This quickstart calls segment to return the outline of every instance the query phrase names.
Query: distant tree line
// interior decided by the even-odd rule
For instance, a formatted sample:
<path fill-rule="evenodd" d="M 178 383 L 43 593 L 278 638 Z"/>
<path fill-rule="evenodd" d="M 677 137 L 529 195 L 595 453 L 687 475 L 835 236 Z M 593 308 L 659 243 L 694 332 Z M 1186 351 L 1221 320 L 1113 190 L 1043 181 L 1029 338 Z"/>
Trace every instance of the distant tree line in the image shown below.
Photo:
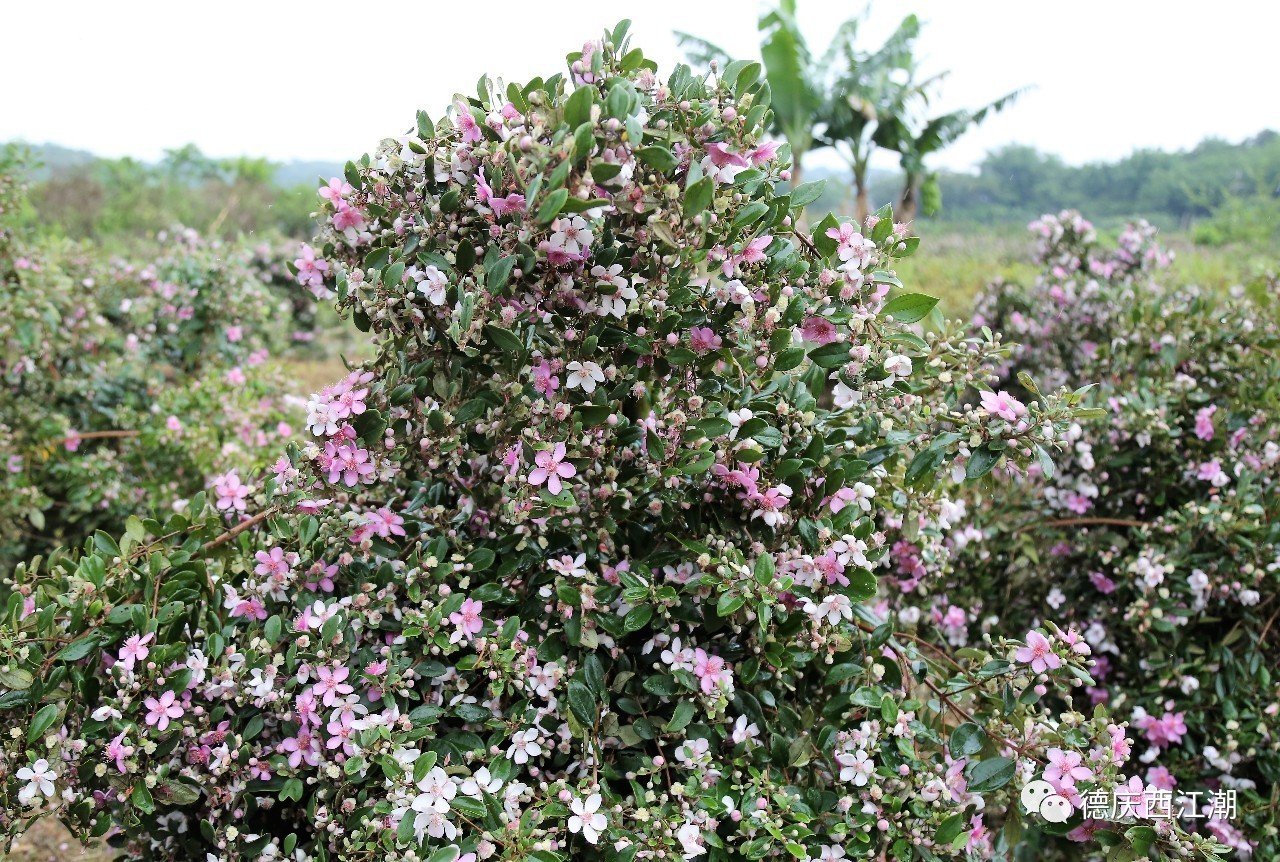
<path fill-rule="evenodd" d="M 166 153 L 157 164 L 130 158 L 111 159 L 51 146 L 30 148 L 29 162 L 34 164 L 30 185 L 30 205 L 23 217 L 42 233 L 99 241 L 130 243 L 179 224 L 209 235 L 283 234 L 292 237 L 308 237 L 315 231 L 310 215 L 316 204 L 315 182 L 297 183 L 297 173 L 282 182 L 282 167 L 265 159 L 246 157 L 222 159 L 208 157 L 192 144 Z"/>
<path fill-rule="evenodd" d="M 1140 150 L 1118 161 L 1069 167 L 1060 158 L 1023 145 L 1011 145 L 987 154 L 976 174 L 940 172 L 939 185 L 946 220 L 1023 220 L 1065 208 L 1076 208 L 1094 218 L 1123 218 L 1140 215 L 1168 227 L 1195 228 L 1203 241 L 1214 241 L 1207 231 L 1215 222 L 1252 213 L 1255 228 L 1273 232 L 1280 216 L 1280 133 L 1268 130 L 1237 144 L 1209 138 L 1189 151 Z M 875 190 L 880 197 L 892 194 L 893 183 Z"/>

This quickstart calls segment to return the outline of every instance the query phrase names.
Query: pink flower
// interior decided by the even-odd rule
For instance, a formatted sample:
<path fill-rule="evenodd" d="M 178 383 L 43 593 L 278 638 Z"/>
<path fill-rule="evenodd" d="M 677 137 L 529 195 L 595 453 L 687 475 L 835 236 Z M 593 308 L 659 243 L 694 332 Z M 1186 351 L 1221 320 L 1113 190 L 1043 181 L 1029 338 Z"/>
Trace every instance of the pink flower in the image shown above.
<path fill-rule="evenodd" d="M 1030 631 L 1026 637 L 1027 645 L 1016 651 L 1015 656 L 1017 661 L 1030 664 L 1033 671 L 1037 673 L 1042 673 L 1049 669 L 1058 669 L 1061 665 L 1061 659 L 1054 653 L 1052 644 L 1046 637 L 1036 631 Z"/>
<path fill-rule="evenodd" d="M 288 760 L 290 767 L 297 769 L 304 759 L 308 765 L 317 765 L 321 758 L 321 752 L 317 738 L 304 726 L 298 732 L 296 736 L 285 739 L 280 746 L 281 753 L 288 753 Z"/>
<path fill-rule="evenodd" d="M 481 614 L 483 603 L 468 598 L 463 603 L 459 610 L 450 615 L 449 621 L 457 627 L 455 640 L 464 637 L 471 641 L 482 629 L 484 624 Z"/>
<path fill-rule="evenodd" d="M 1087 768 L 1082 765 L 1082 756 L 1078 751 L 1066 752 L 1058 748 L 1050 748 L 1047 752 L 1049 763 L 1044 772 L 1044 779 L 1060 791 L 1061 787 L 1073 785 L 1078 781 L 1086 781 L 1093 778 L 1093 773 Z"/>
<path fill-rule="evenodd" d="M 332 592 L 334 588 L 333 578 L 338 570 L 338 565 L 327 565 L 323 562 L 318 561 L 313 563 L 306 573 L 310 580 L 304 583 L 304 589 L 315 591 Z"/>
<path fill-rule="evenodd" d="M 114 762 L 119 772 L 123 775 L 127 770 L 124 760 L 134 752 L 134 747 L 123 744 L 124 737 L 127 731 L 123 731 L 108 743 L 105 753 L 105 759 L 109 762 Z"/>
<path fill-rule="evenodd" d="M 154 640 L 154 633 L 143 635 L 136 634 L 127 639 L 119 654 L 118 662 L 127 670 L 132 670 L 136 662 L 144 660 L 149 654 L 149 650 L 146 645 Z"/>
<path fill-rule="evenodd" d="M 1026 406 L 1003 390 L 997 393 L 985 391 L 981 395 L 981 406 L 988 414 L 998 416 L 1012 423 L 1027 413 Z"/>
<path fill-rule="evenodd" d="M 294 265 L 298 271 L 297 279 L 300 284 L 311 288 L 322 287 L 325 275 L 329 268 L 328 262 L 322 259 L 317 259 L 313 248 L 305 243 L 301 247 L 301 257 L 294 260 Z"/>
<path fill-rule="evenodd" d="M 365 226 L 365 218 L 360 211 L 347 205 L 343 201 L 332 217 L 332 222 L 335 229 L 339 231 L 345 231 L 349 229 L 359 230 Z"/>
<path fill-rule="evenodd" d="M 327 707 L 333 706 L 354 691 L 353 687 L 345 682 L 350 672 L 346 666 L 339 666 L 335 668 L 322 667 L 317 670 L 317 682 L 312 689 L 316 696 L 320 697 L 323 705 Z"/>
<path fill-rule="evenodd" d="M 702 648 L 695 649 L 694 674 L 701 680 L 700 685 L 702 692 L 710 694 L 718 689 L 732 686 L 732 671 L 721 656 L 708 655 Z"/>
<path fill-rule="evenodd" d="M 468 105 L 460 99 L 454 102 L 457 113 L 455 120 L 455 127 L 462 132 L 462 139 L 464 143 L 474 143 L 482 140 L 483 135 Z"/>
<path fill-rule="evenodd" d="M 1179 744 L 1187 732 L 1184 713 L 1175 713 L 1166 711 L 1162 717 L 1158 718 L 1148 714 L 1142 714 L 1133 721 L 1133 725 L 1144 732 L 1151 743 L 1160 748 L 1164 748 L 1173 745 Z"/>
<path fill-rule="evenodd" d="M 551 364 L 544 360 L 532 369 L 533 375 L 533 385 L 536 390 L 546 396 L 552 395 L 560 386 L 560 381 L 553 371 Z"/>
<path fill-rule="evenodd" d="M 706 149 L 712 163 L 717 167 L 731 166 L 745 168 L 749 166 L 748 160 L 740 154 L 729 150 L 728 144 L 721 142 L 706 144 Z"/>
<path fill-rule="evenodd" d="M 700 354 L 712 351 L 719 350 L 723 343 L 721 337 L 708 327 L 692 327 L 689 336 L 691 349 Z"/>
<path fill-rule="evenodd" d="M 1196 415 L 1195 426 L 1195 433 L 1198 438 L 1205 441 L 1209 441 L 1213 439 L 1215 432 L 1213 421 L 1213 416 L 1217 409 L 1217 405 L 1210 405 L 1198 411 Z"/>
<path fill-rule="evenodd" d="M 321 187 L 318 192 L 319 196 L 329 202 L 336 206 L 348 195 L 354 191 L 351 185 L 341 178 L 333 177 L 326 186 Z"/>
<path fill-rule="evenodd" d="M 403 537 L 407 534 L 403 528 L 404 518 L 396 514 L 386 507 L 382 507 L 366 516 L 367 522 L 373 529 L 376 534 L 383 538 L 389 538 L 394 535 Z"/>
<path fill-rule="evenodd" d="M 836 341 L 838 336 L 836 327 L 831 321 L 824 317 L 817 315 L 811 315 L 805 321 L 802 328 L 802 333 L 805 340 L 816 344 L 823 345 Z"/>
<path fill-rule="evenodd" d="M 224 475 L 215 478 L 213 482 L 216 498 L 216 508 L 220 510 L 233 509 L 240 512 L 244 511 L 246 507 L 246 499 L 250 492 L 250 488 L 240 482 L 238 475 L 234 470 Z"/>
<path fill-rule="evenodd" d="M 747 154 L 753 164 L 758 167 L 770 162 L 774 159 L 782 143 L 776 140 L 770 140 L 761 143 L 752 149 Z"/>
<path fill-rule="evenodd" d="M 1220 476 L 1224 475 L 1221 463 L 1216 458 L 1197 465 L 1197 478 L 1201 480 L 1212 482 L 1216 484 Z"/>
<path fill-rule="evenodd" d="M 576 475 L 576 468 L 571 464 L 564 461 L 566 454 L 566 448 L 564 443 L 557 443 L 552 450 L 543 450 L 538 452 L 535 457 L 536 468 L 529 473 L 528 480 L 529 484 L 537 486 L 545 482 L 550 493 L 558 495 L 562 489 L 561 478 L 570 478 Z"/>
<path fill-rule="evenodd" d="M 288 574 L 291 565 L 286 561 L 284 550 L 279 547 L 273 547 L 270 552 L 259 551 L 254 555 L 258 564 L 255 568 L 255 573 L 261 576 L 279 575 L 283 576 Z"/>
<path fill-rule="evenodd" d="M 751 241 L 737 258 L 739 262 L 750 264 L 762 262 L 766 259 L 765 251 L 771 243 L 773 238 L 771 235 L 763 235 Z"/>
<path fill-rule="evenodd" d="M 363 448 L 357 448 L 349 444 L 338 446 L 332 441 L 326 444 L 326 454 L 328 458 L 328 482 L 337 483 L 340 479 L 347 487 L 354 487 L 361 483 L 372 483 L 375 469 L 370 460 L 368 451 Z"/>
<path fill-rule="evenodd" d="M 164 691 L 159 698 L 148 698 L 143 702 L 149 711 L 145 719 L 147 726 L 154 726 L 160 731 L 166 730 L 172 719 L 180 718 L 186 710 L 180 705 L 175 703 L 175 694 L 171 691 Z"/>

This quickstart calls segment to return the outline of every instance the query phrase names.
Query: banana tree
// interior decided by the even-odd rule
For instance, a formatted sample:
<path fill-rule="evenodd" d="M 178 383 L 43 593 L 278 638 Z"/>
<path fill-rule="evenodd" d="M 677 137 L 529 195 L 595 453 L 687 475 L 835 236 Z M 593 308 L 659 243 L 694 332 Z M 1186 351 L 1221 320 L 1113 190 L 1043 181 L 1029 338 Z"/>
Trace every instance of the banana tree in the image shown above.
<path fill-rule="evenodd" d="M 1005 109 L 1025 91 L 1018 90 L 1007 94 L 976 110 L 963 110 L 941 115 L 925 121 L 916 128 L 903 114 L 881 123 L 873 138 L 878 146 L 898 152 L 904 176 L 904 185 L 895 209 L 895 219 L 904 222 L 913 220 L 918 212 L 931 216 L 941 204 L 936 172 L 929 171 L 924 163 L 926 158 L 953 143 L 965 133 L 983 122 L 988 116 Z"/>
<path fill-rule="evenodd" d="M 792 186 L 800 184 L 804 156 L 813 148 L 815 141 L 815 125 L 822 114 L 832 67 L 827 61 L 843 40 L 851 40 L 856 21 L 848 21 L 840 26 L 822 62 L 816 62 L 796 22 L 796 0 L 782 0 L 778 7 L 765 13 L 758 23 L 762 34 L 761 58 L 771 94 L 774 128 L 789 144 L 792 157 Z M 728 52 L 711 42 L 684 32 L 676 31 L 677 42 L 694 65 L 705 65 L 714 60 L 724 66 L 731 60 Z"/>
<path fill-rule="evenodd" d="M 857 218 L 861 223 L 871 210 L 868 192 L 868 175 L 871 155 L 878 146 L 882 127 L 900 123 L 913 102 L 921 97 L 933 81 L 917 82 L 914 43 L 920 32 L 919 20 L 913 15 L 905 18 L 886 42 L 873 52 L 860 52 L 854 47 L 855 21 L 846 38 L 835 41 L 824 60 L 826 67 L 841 69 L 832 82 L 830 96 L 823 104 L 823 112 L 818 121 L 821 132 L 815 137 L 819 145 L 831 147 L 845 160 L 851 170 Z"/>

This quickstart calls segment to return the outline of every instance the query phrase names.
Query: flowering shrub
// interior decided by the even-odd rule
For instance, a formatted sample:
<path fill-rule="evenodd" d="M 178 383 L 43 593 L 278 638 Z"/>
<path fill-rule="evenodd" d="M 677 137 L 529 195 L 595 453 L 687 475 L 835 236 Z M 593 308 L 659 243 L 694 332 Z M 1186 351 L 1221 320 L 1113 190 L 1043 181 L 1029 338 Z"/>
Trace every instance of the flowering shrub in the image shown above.
<path fill-rule="evenodd" d="M 955 654 L 876 615 L 877 576 L 903 542 L 935 555 L 964 511 L 952 466 L 973 479 L 1051 458 L 1080 417 L 1077 393 L 997 403 L 977 395 L 1007 349 L 953 324 L 926 338 L 914 326 L 935 304 L 924 294 L 892 293 L 894 260 L 916 249 L 887 212 L 858 225 L 827 218 L 807 232 L 794 222 L 819 187 L 778 188 L 788 177 L 789 151 L 763 138 L 770 96 L 757 64 L 735 63 L 705 78 L 679 66 L 664 84 L 622 26 L 569 57 L 569 73 L 500 89 L 487 79 L 438 123 L 426 116 L 320 189 L 327 229 L 297 270 L 377 338 L 379 355 L 309 400 L 307 433 L 268 473 L 225 477 L 167 520 L 132 520 L 119 541 L 100 531 L 78 553 L 16 570 L 0 645 L 5 724 L 0 789 L 10 835 L 39 815 L 57 815 L 83 835 L 106 835 L 136 858 L 527 860 L 983 857 L 1011 851 L 1040 833 L 1018 798 L 1040 769 L 1057 769 L 1100 788 L 1128 782 L 1130 740 L 1123 722 L 1048 705 L 1093 682 L 1081 632 L 1050 626 Z M 1107 840 L 1130 854 L 1217 859 L 1214 842 L 1147 819 L 1125 818 Z"/>
<path fill-rule="evenodd" d="M 270 352 L 285 348 L 280 317 L 288 311 L 238 251 L 205 242 L 187 230 L 161 238 L 163 251 L 146 267 L 102 259 L 87 247 L 56 242 L 32 243 L 15 234 L 0 250 L 0 270 L 6 313 L 0 320 L 0 551 L 0 569 L 64 543 L 75 543 L 101 526 L 114 531 L 133 512 L 167 511 L 202 487 L 215 474 L 261 467 L 265 446 L 276 452 L 299 413 L 282 402 L 283 383 L 265 365 Z"/>
<path fill-rule="evenodd" d="M 1202 795 L 1185 823 L 1212 834 L 1244 855 L 1273 859 L 1278 851 L 1275 789 L 1280 780 L 1280 749 L 1274 731 L 1280 704 L 1280 641 L 1275 630 L 1280 579 L 1280 412 L 1275 383 L 1280 376 L 1274 283 L 1258 283 L 1225 296 L 1160 284 L 1168 255 L 1154 242 L 1154 230 L 1141 223 L 1121 232 L 1117 249 L 1100 246 L 1089 223 L 1073 212 L 1034 222 L 1045 272 L 1032 290 L 1001 285 L 979 298 L 979 322 L 1024 341 L 1003 376 L 1004 405 L 1035 396 L 1032 382 L 1015 374 L 1031 367 L 1044 379 L 1098 381 L 1087 399 L 1106 410 L 1107 421 L 1082 421 L 1069 429 L 1071 444 L 1063 458 L 1015 476 L 996 471 L 996 490 L 976 496 L 936 569 L 951 574 L 904 597 L 898 615 L 916 623 L 919 634 L 983 648 L 984 638 L 1021 632 L 1047 618 L 1075 627 L 1097 660 L 1085 694 L 1133 729 L 1140 792 Z M 1239 809 L 1232 815 L 1209 807 L 1210 791 L 1236 790 Z M 1103 825 L 1076 818 L 1071 836 L 1082 840 Z"/>

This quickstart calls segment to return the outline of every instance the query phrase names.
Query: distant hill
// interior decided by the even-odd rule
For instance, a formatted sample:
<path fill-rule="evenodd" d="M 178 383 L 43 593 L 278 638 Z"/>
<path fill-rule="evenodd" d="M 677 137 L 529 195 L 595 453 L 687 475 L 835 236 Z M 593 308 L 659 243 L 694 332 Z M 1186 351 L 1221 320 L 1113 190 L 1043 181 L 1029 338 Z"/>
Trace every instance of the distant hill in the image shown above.
<path fill-rule="evenodd" d="M 32 172 L 32 179 L 38 182 L 93 165 L 100 157 L 88 151 L 70 148 L 50 143 L 36 144 L 14 141 L 16 145 L 28 149 L 40 166 Z M 272 179 L 275 184 L 284 187 L 299 185 L 314 185 L 318 178 L 327 178 L 341 174 L 343 162 L 293 160 L 283 163 L 272 163 L 274 168 Z M 150 167 L 155 167 L 156 163 L 143 163 Z"/>

